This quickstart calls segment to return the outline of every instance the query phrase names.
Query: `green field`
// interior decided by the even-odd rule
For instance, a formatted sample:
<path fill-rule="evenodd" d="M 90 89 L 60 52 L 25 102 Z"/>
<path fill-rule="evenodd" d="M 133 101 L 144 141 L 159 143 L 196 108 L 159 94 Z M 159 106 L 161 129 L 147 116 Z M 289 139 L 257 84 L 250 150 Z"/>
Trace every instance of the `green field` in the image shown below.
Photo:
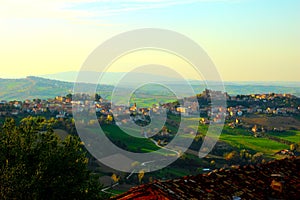
<path fill-rule="evenodd" d="M 235 128 L 233 129 L 226 126 L 225 126 L 220 137 L 220 140 L 226 142 L 231 145 L 240 149 L 247 149 L 252 150 L 257 152 L 261 152 L 265 154 L 270 156 L 277 152 L 277 151 L 288 148 L 288 145 L 283 144 L 275 141 L 270 140 L 266 138 L 259 138 L 253 137 L 251 133 L 249 131 L 239 128 Z"/>
<path fill-rule="evenodd" d="M 289 148 L 289 146 L 266 138 L 257 138 L 252 135 L 250 131 L 240 128 L 232 128 L 225 126 L 218 140 L 225 142 L 234 147 L 240 149 L 246 149 L 251 150 L 257 152 L 262 152 L 267 156 L 271 157 L 280 150 Z M 133 152 L 141 152 L 145 153 L 155 151 L 159 149 L 153 142 L 145 138 L 141 138 L 133 137 L 125 133 L 115 125 L 108 125 L 104 126 L 101 126 L 108 138 L 110 138 L 114 142 L 121 143 L 126 145 L 126 149 Z M 280 138 L 294 142 L 300 142 L 300 131 L 290 131 L 283 133 L 272 133 L 272 135 Z M 206 133 L 209 125 L 200 125 L 197 130 L 203 135 L 207 134 Z M 184 134 L 180 137 L 195 137 L 194 135 L 188 134 Z M 198 120 L 195 118 L 191 118 L 188 120 Z M 178 118 L 172 117 L 173 120 L 178 120 Z"/>
<path fill-rule="evenodd" d="M 190 175 L 191 172 L 187 169 L 179 168 L 174 168 L 169 167 L 162 169 L 162 172 L 159 172 L 156 174 L 162 178 L 167 176 L 170 177 L 181 177 L 185 176 Z"/>
<path fill-rule="evenodd" d="M 136 152 L 145 152 L 143 153 L 155 151 L 159 149 L 151 140 L 145 138 L 141 138 L 133 137 L 125 133 L 120 129 L 119 130 L 118 126 L 112 125 L 107 125 L 101 127 L 105 133 L 108 138 L 114 142 L 119 141 L 126 145 L 129 151 Z"/>
<path fill-rule="evenodd" d="M 225 125 L 218 140 L 225 142 L 234 147 L 240 149 L 246 149 L 251 150 L 257 152 L 261 152 L 268 156 L 272 156 L 280 150 L 289 148 L 289 146 L 266 138 L 258 138 L 254 137 L 250 131 L 240 128 L 231 128 Z M 281 133 L 276 135 L 277 136 L 284 139 L 295 142 L 300 141 L 300 131 L 290 131 L 289 134 L 285 134 Z M 202 135 L 206 135 L 208 129 L 208 125 L 199 125 L 198 130 Z M 180 137 L 193 137 L 195 135 L 185 134 Z M 187 120 L 198 120 L 198 118 L 190 118 Z M 196 128 L 194 124 L 193 126 L 188 126 L 191 128 Z M 178 120 L 176 117 L 172 117 L 173 120 Z"/>
<path fill-rule="evenodd" d="M 240 149 L 247 149 L 252 150 L 263 153 L 270 156 L 282 149 L 287 149 L 289 145 L 282 144 L 278 142 L 273 141 L 266 138 L 256 138 L 252 136 L 234 135 L 230 135 L 222 134 L 220 138 L 220 140 L 228 143 L 231 145 Z"/>
<path fill-rule="evenodd" d="M 289 130 L 291 131 L 277 132 L 273 132 L 269 133 L 269 135 L 277 137 L 288 141 L 296 143 L 300 143 L 300 131 L 295 131 Z"/>
<path fill-rule="evenodd" d="M 289 148 L 288 145 L 283 144 L 275 141 L 270 140 L 266 138 L 259 138 L 253 137 L 253 135 L 247 130 L 240 128 L 231 128 L 227 126 L 224 126 L 223 130 L 219 138 L 220 141 L 223 141 L 239 149 L 245 149 L 252 150 L 257 152 L 261 152 L 267 155 L 271 156 L 275 153 L 280 150 Z M 208 127 L 207 125 L 200 125 L 199 130 L 202 134 L 203 132 L 204 134 Z M 299 137 L 300 132 L 297 132 L 297 134 L 292 135 L 288 137 L 289 139 L 294 140 L 297 136 Z"/>
<path fill-rule="evenodd" d="M 161 104 L 171 102 L 175 100 L 171 97 L 161 96 L 159 96 L 155 98 L 148 98 L 150 97 L 144 98 L 140 98 L 130 99 L 130 103 L 132 106 L 135 102 L 136 103 L 138 107 L 150 108 L 154 104 L 158 105 L 160 102 Z"/>

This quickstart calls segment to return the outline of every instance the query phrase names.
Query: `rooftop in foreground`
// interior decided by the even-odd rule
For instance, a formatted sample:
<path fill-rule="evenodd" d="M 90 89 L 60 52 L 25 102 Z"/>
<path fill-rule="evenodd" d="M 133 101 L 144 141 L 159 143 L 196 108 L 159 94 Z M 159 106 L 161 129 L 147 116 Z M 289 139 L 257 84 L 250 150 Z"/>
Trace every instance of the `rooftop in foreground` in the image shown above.
<path fill-rule="evenodd" d="M 170 200 L 177 199 L 242 199 L 300 199 L 300 157 L 292 157 L 280 160 L 276 160 L 263 164 L 242 166 L 234 169 L 222 169 L 216 170 L 207 174 L 202 174 L 195 176 L 187 176 L 179 179 L 164 181 L 156 181 L 152 183 L 136 187 L 131 189 L 125 193 L 112 198 L 112 199 L 125 200 L 133 199 L 137 200 L 152 199 Z"/>

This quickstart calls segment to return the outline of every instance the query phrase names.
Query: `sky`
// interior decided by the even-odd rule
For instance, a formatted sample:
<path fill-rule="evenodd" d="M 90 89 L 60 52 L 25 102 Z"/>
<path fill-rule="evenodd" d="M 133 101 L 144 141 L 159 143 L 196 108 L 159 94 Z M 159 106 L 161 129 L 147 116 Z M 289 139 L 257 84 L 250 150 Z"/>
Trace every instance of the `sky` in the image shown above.
<path fill-rule="evenodd" d="M 34 0 L 0 0 L 0 78 L 19 78 L 31 75 L 35 76 L 70 71 L 79 71 L 84 61 L 93 50 L 103 42 L 115 35 L 128 31 L 141 28 L 156 28 L 172 30 L 185 35 L 199 44 L 207 53 L 214 63 L 224 81 L 299 81 L 300 67 L 300 22 L 300 0 L 294 0 L 160 0 Z M 121 67 L 112 71 L 125 71 Z M 175 59 L 166 55 L 165 59 Z M 138 59 L 144 59 L 140 55 Z"/>

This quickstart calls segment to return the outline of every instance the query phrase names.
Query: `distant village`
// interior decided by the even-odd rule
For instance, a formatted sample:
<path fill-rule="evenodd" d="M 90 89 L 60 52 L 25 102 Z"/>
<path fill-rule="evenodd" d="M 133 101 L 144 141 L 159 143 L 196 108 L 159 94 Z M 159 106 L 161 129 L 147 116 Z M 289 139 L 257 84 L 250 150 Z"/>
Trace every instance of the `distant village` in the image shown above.
<path fill-rule="evenodd" d="M 42 115 L 49 114 L 58 119 L 62 119 L 72 117 L 73 111 L 80 112 L 87 110 L 98 113 L 98 116 L 104 119 L 108 119 L 113 123 L 113 117 L 119 117 L 118 123 L 126 123 L 134 121 L 144 121 L 148 119 L 151 114 L 159 114 L 165 111 L 175 115 L 182 115 L 186 117 L 193 117 L 200 114 L 200 124 L 208 124 L 212 122 L 219 123 L 224 116 L 220 116 L 220 113 L 224 115 L 230 126 L 234 126 L 240 123 L 239 117 L 255 114 L 261 114 L 279 116 L 289 116 L 300 115 L 300 98 L 289 94 L 257 94 L 230 96 L 226 93 L 208 90 L 206 89 L 202 94 L 198 94 L 196 98 L 185 98 L 184 105 L 182 100 L 165 104 L 154 104 L 148 108 L 140 107 L 135 103 L 131 105 L 116 105 L 96 94 L 95 98 L 83 93 L 75 98 L 70 94 L 64 96 L 58 96 L 52 99 L 43 100 L 39 99 L 20 101 L 12 101 L 0 100 L 0 116 L 5 117 L 16 116 L 21 114 L 28 115 Z M 212 107 L 211 102 L 212 95 L 215 99 L 219 97 L 225 98 L 228 106 L 216 106 Z M 253 131 L 257 132 L 258 127 L 253 127 Z"/>

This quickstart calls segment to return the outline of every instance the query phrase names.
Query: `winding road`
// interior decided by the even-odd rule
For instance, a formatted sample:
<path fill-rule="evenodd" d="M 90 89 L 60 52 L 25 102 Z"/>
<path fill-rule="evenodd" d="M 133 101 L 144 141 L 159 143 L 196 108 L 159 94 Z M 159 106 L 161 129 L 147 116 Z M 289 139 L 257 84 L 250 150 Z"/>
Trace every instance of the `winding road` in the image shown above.
<path fill-rule="evenodd" d="M 178 158 L 180 157 L 180 152 L 177 151 L 172 149 L 167 148 L 158 144 L 158 142 L 151 138 L 149 139 L 158 147 L 162 149 L 164 149 L 171 152 L 176 153 Z M 109 192 L 106 190 L 112 189 L 120 184 L 118 183 L 116 183 L 111 186 L 109 186 L 101 190 L 102 192 L 110 194 L 116 195 L 115 193 Z M 151 161 L 147 161 L 140 164 L 141 167 L 144 167 L 148 164 L 153 163 L 159 161 L 157 160 L 149 160 Z M 127 180 L 136 172 L 136 168 L 132 170 L 130 174 L 126 177 Z"/>

